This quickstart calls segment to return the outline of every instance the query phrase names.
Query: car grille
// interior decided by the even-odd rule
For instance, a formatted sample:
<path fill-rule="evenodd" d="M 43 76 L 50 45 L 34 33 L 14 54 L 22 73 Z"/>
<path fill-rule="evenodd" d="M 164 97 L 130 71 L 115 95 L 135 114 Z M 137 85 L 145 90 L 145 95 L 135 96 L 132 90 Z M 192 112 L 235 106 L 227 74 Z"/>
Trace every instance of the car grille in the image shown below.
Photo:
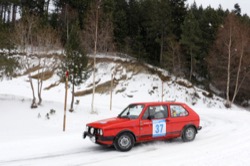
<path fill-rule="evenodd" d="M 89 134 L 94 135 L 103 135 L 103 131 L 100 129 L 92 127 L 89 126 L 88 131 Z"/>

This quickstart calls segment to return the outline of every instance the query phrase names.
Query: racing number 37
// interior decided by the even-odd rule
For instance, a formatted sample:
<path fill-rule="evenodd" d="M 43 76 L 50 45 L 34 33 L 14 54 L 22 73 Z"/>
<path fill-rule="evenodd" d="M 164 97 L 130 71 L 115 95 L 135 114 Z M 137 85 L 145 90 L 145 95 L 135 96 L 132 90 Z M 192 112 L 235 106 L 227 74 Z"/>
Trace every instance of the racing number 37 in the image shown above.
<path fill-rule="evenodd" d="M 152 121 L 153 127 L 152 126 L 153 130 L 153 137 L 158 137 L 165 136 L 166 134 L 166 120 L 162 119 L 160 120 L 154 120 Z"/>

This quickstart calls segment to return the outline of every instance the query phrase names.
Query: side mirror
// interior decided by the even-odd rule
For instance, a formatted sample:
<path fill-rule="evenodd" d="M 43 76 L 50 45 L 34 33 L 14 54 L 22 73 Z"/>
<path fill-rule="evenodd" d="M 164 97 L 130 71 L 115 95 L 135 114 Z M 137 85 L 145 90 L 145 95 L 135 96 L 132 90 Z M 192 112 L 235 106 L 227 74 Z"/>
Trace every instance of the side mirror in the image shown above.
<path fill-rule="evenodd" d="M 149 115 L 148 118 L 150 120 L 154 119 L 154 115 Z"/>

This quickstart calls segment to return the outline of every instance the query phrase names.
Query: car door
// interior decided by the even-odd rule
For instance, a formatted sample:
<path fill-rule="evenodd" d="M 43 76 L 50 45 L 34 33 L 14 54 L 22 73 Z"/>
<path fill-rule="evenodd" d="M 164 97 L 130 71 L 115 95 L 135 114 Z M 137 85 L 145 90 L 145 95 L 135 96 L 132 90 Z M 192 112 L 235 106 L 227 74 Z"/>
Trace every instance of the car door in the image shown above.
<path fill-rule="evenodd" d="M 142 117 L 140 121 L 140 140 L 151 140 L 161 138 L 166 136 L 166 118 L 168 114 L 167 107 L 164 105 L 150 105 L 152 106 L 148 106 Z"/>
<path fill-rule="evenodd" d="M 180 136 L 181 132 L 183 128 L 187 123 L 187 119 L 188 113 L 185 108 L 180 105 L 176 104 L 170 104 L 169 107 L 169 111 L 170 115 L 167 119 L 167 133 L 168 137 L 176 137 Z"/>

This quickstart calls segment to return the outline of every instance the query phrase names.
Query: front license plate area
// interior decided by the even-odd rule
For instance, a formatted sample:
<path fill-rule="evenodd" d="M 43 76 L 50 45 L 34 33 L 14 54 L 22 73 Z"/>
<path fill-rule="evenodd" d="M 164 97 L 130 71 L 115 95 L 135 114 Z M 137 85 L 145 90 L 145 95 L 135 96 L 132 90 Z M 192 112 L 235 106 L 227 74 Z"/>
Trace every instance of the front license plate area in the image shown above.
<path fill-rule="evenodd" d="M 95 136 L 92 136 L 91 138 L 90 136 L 90 140 L 94 143 L 96 143 L 96 139 Z"/>

